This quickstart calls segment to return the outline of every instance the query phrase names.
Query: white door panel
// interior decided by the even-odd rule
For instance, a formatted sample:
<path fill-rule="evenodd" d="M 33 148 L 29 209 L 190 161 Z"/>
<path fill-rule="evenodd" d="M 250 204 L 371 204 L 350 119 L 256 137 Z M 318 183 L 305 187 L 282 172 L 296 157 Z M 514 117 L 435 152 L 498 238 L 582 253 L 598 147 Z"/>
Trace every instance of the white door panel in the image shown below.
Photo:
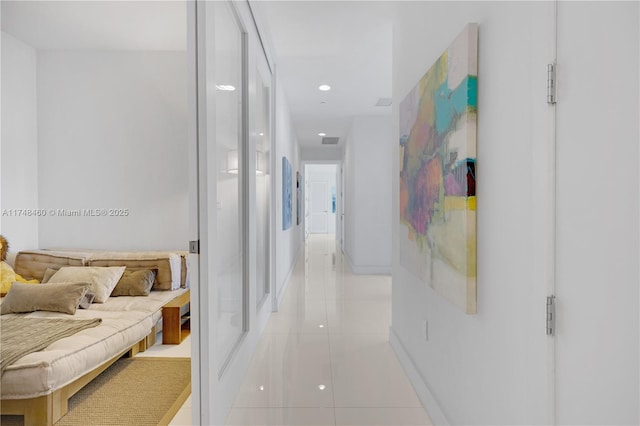
<path fill-rule="evenodd" d="M 329 208 L 328 201 L 328 190 L 326 182 L 310 182 L 310 204 L 311 208 L 309 232 L 312 233 L 328 233 L 328 212 Z"/>
<path fill-rule="evenodd" d="M 638 5 L 633 2 L 558 2 L 558 25 L 557 184 L 557 265 L 556 278 L 557 316 L 556 354 L 557 424 L 639 424 L 640 387 L 638 361 L 639 334 L 638 267 L 638 88 Z M 601 31 L 594 32 L 588 22 L 597 22 Z"/>

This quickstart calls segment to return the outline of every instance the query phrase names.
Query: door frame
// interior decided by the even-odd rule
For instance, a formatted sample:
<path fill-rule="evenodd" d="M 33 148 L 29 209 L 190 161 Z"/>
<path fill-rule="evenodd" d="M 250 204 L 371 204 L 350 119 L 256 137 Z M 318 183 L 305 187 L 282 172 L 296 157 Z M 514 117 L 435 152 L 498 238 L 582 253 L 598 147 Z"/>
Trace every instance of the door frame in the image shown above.
<path fill-rule="evenodd" d="M 198 5 L 196 1 L 188 1 L 186 4 L 187 12 L 187 90 L 188 104 L 187 129 L 189 176 L 189 241 L 197 241 L 201 246 L 200 237 L 201 233 L 200 224 L 201 211 L 200 200 L 200 133 L 199 116 L 201 109 L 199 95 L 200 90 L 204 83 L 203 76 L 199 74 L 198 61 L 203 59 L 199 50 L 197 40 L 204 35 L 201 27 L 197 23 L 204 23 L 203 13 L 198 11 Z M 192 422 L 202 424 L 203 420 L 202 403 L 202 396 L 208 392 L 203 388 L 208 380 L 201 381 L 201 356 L 204 352 L 202 346 L 207 339 L 201 339 L 201 313 L 205 309 L 201 309 L 200 282 L 200 251 L 198 246 L 198 253 L 189 253 L 190 276 L 191 342 L 191 364 Z"/>
<path fill-rule="evenodd" d="M 343 184 L 343 173 L 340 173 L 342 167 L 344 169 L 344 162 L 341 160 L 301 160 L 301 162 L 303 173 L 303 182 L 306 182 L 303 186 L 303 199 L 306 200 L 307 182 L 308 182 L 306 166 L 309 165 L 336 165 L 336 190 L 340 189 L 342 192 Z M 343 238 L 340 220 L 344 220 L 344 212 L 341 197 L 336 196 L 336 229 L 335 238 L 338 243 Z M 307 209 L 305 205 L 305 214 L 303 215 L 304 227 L 303 229 L 308 229 L 306 213 Z M 306 240 L 306 235 L 302 238 Z"/>

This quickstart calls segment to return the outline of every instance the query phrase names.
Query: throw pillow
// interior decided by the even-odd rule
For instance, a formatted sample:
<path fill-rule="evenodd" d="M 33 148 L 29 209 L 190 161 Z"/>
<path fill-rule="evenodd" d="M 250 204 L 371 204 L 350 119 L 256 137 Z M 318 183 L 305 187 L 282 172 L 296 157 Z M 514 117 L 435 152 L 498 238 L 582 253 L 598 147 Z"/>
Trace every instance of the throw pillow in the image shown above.
<path fill-rule="evenodd" d="M 95 294 L 94 303 L 104 303 L 109 297 L 124 272 L 125 267 L 94 267 L 69 266 L 63 267 L 50 278 L 49 283 L 70 282 L 86 282 L 91 283 L 90 291 Z"/>
<path fill-rule="evenodd" d="M 59 283 L 55 285 L 48 284 L 38 285 L 31 285 L 18 282 L 14 282 L 8 292 L 0 307 L 0 315 L 12 313 L 25 313 L 37 311 L 45 311 L 60 312 L 74 315 L 79 304 L 90 286 L 90 283 Z"/>
<path fill-rule="evenodd" d="M 131 270 L 127 269 L 122 276 L 110 296 L 147 296 L 149 295 L 155 279 L 156 274 L 155 270 Z"/>

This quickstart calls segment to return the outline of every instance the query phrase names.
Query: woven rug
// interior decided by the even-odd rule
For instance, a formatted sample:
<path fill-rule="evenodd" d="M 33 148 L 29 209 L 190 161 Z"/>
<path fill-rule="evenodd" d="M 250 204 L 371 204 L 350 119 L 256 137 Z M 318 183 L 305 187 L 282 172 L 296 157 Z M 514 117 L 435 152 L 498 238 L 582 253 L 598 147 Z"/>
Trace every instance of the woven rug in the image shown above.
<path fill-rule="evenodd" d="M 69 412 L 54 425 L 58 426 L 117 425 L 150 425 L 168 424 L 189 396 L 191 386 L 189 358 L 122 358 L 97 377 L 69 400 Z M 2 416 L 1 422 L 2 426 L 23 425 L 22 416 Z"/>

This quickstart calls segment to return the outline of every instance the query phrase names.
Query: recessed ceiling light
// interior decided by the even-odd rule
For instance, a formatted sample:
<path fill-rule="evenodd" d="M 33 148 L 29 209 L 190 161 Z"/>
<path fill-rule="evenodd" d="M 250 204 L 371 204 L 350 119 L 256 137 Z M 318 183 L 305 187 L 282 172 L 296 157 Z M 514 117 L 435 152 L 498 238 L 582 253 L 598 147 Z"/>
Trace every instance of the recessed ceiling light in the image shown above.
<path fill-rule="evenodd" d="M 318 137 L 319 136 L 323 137 L 326 136 L 326 133 L 320 132 L 322 133 L 318 133 Z"/>
<path fill-rule="evenodd" d="M 331 90 L 331 86 L 324 84 L 322 85 L 321 85 L 317 88 L 321 91 L 327 91 Z"/>
<path fill-rule="evenodd" d="M 262 133 L 259 133 L 259 136 L 264 136 L 264 133 L 260 132 Z"/>
<path fill-rule="evenodd" d="M 225 91 L 235 91 L 236 89 L 234 86 L 230 85 L 216 85 L 216 87 L 218 90 Z"/>
<path fill-rule="evenodd" d="M 318 388 L 321 390 L 325 390 L 326 388 L 327 387 L 323 384 L 320 384 L 319 386 L 318 384 Z"/>

